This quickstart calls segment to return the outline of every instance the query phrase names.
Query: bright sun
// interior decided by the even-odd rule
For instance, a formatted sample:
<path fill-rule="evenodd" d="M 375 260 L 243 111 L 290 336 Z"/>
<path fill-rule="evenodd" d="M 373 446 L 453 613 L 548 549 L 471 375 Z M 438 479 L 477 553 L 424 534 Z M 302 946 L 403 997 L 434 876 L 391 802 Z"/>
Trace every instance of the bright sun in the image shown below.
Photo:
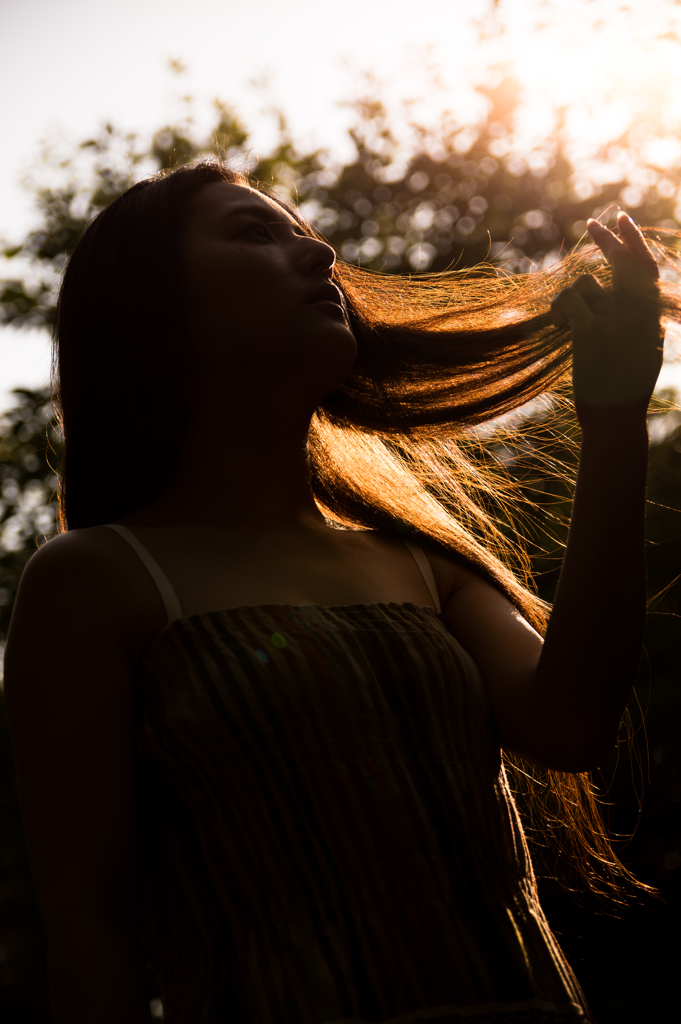
<path fill-rule="evenodd" d="M 476 83 L 494 85 L 509 77 L 517 82 L 520 102 L 514 124 L 512 148 L 519 153 L 549 152 L 560 124 L 562 142 L 574 162 L 592 180 L 631 180 L 630 166 L 656 168 L 657 178 L 681 162 L 681 5 L 673 0 L 497 0 L 467 0 L 465 17 L 459 0 L 432 0 L 427 21 L 431 31 L 437 28 L 437 40 L 413 60 L 400 60 L 386 93 L 394 98 L 415 97 L 410 110 L 425 122 L 435 124 L 442 109 L 451 109 L 455 122 L 473 123 L 482 112 L 480 95 L 472 86 Z M 403 53 L 396 37 L 397 25 L 386 24 L 383 35 L 376 37 L 376 67 L 385 52 Z M 434 88 L 431 79 L 423 86 L 423 73 L 430 58 L 442 83 Z M 631 195 L 622 201 L 636 208 L 635 181 Z M 642 196 L 647 182 L 637 183 Z"/>
<path fill-rule="evenodd" d="M 499 50 L 499 59 L 510 65 L 537 114 L 549 105 L 566 110 L 569 133 L 585 146 L 596 145 L 618 137 L 631 123 L 647 122 L 656 134 L 665 135 L 681 132 L 681 10 L 668 0 L 558 0 L 509 0 L 498 5 L 498 22 L 503 31 L 489 44 Z"/>

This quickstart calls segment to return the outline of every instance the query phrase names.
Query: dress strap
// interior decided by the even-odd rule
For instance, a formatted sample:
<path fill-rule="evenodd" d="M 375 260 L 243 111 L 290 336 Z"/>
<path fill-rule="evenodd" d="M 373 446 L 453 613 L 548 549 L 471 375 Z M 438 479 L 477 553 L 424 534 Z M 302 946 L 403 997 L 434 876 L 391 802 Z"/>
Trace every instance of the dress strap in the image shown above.
<path fill-rule="evenodd" d="M 413 557 L 423 577 L 438 612 L 441 612 L 441 605 L 434 575 L 430 564 L 421 546 L 411 542 L 405 541 L 403 542 Z"/>
<path fill-rule="evenodd" d="M 132 547 L 144 565 L 155 584 L 159 592 L 165 608 L 169 623 L 182 617 L 182 610 L 175 591 L 167 577 L 156 561 L 132 531 L 127 528 L 117 524 L 104 524 L 118 534 Z"/>

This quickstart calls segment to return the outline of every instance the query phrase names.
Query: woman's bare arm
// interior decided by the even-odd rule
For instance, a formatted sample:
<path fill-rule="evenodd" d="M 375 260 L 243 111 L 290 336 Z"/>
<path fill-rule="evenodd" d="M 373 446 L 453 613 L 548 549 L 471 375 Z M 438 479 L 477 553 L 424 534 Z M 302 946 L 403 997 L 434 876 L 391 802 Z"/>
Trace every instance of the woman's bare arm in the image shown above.
<path fill-rule="evenodd" d="M 143 964 L 137 917 L 137 864 L 136 815 L 133 772 L 133 687 L 120 621 L 121 579 L 86 531 L 59 537 L 45 545 L 29 562 L 19 588 L 6 650 L 5 685 L 28 851 L 48 941 L 52 1019 L 55 1024 L 136 1024 L 151 1019 L 143 981 Z"/>
<path fill-rule="evenodd" d="M 600 764 L 612 749 L 639 662 L 645 614 L 645 572 L 643 534 L 647 432 L 637 418 L 584 439 L 567 548 L 545 643 L 501 593 L 471 572 L 459 569 L 444 613 L 455 635 L 476 661 L 487 684 L 502 746 L 546 767 L 568 771 L 582 771 Z M 447 570 L 432 560 L 442 579 Z M 617 509 L 617 515 L 606 515 L 606 509 Z"/>

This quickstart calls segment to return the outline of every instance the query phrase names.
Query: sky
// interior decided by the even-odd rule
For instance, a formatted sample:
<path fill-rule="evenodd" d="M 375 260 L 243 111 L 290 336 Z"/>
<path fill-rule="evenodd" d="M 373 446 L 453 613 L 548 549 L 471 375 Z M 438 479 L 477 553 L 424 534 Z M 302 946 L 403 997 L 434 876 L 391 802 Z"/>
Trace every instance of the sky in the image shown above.
<path fill-rule="evenodd" d="M 342 102 L 357 96 L 367 70 L 377 78 L 387 96 L 415 99 L 425 117 L 447 105 L 463 119 L 476 117 L 474 86 L 496 62 L 511 65 L 524 90 L 526 116 L 522 127 L 530 141 L 551 131 L 554 107 L 564 105 L 577 150 L 618 131 L 641 105 L 655 103 L 661 81 L 678 83 L 679 108 L 666 102 L 664 117 L 681 138 L 681 46 L 672 38 L 680 7 L 672 0 L 488 0 L 335 0 L 238 0 L 20 0 L 0 0 L 0 96 L 2 100 L 0 171 L 0 240 L 17 241 L 34 221 L 29 195 L 20 187 L 21 177 L 39 161 L 41 140 L 56 137 L 79 142 L 108 119 L 129 130 L 149 133 L 178 114 L 182 92 L 194 95 L 208 122 L 211 101 L 218 96 L 234 105 L 252 135 L 254 151 L 265 150 L 274 138 L 273 119 L 266 111 L 274 103 L 286 112 L 295 139 L 326 146 L 340 156 L 349 151 L 345 131 L 352 114 Z M 0 410 L 8 405 L 11 387 L 45 383 L 49 370 L 48 342 L 43 334 L 0 329 Z M 433 93 L 423 68 L 431 61 L 441 67 L 442 87 Z M 169 59 L 182 60 L 188 71 L 179 77 L 168 72 Z"/>

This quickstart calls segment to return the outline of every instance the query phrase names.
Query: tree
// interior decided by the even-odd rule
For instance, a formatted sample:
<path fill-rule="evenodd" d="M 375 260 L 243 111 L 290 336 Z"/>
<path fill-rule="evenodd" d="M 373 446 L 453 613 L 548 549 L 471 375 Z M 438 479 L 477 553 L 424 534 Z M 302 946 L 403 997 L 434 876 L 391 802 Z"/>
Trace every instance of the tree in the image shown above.
<path fill-rule="evenodd" d="M 53 417 L 53 408 L 48 389 L 16 389 L 17 405 L 0 418 L 0 528 L 2 532 L 2 552 L 0 556 L 0 637 L 4 640 L 9 623 L 9 615 L 20 576 L 27 558 L 41 540 L 52 533 L 55 527 L 55 505 L 53 500 L 57 484 L 55 469 L 58 459 L 59 438 Z"/>
<path fill-rule="evenodd" d="M 149 141 L 106 124 L 99 133 L 63 155 L 48 147 L 45 158 L 49 170 L 63 180 L 56 186 L 29 180 L 42 223 L 19 244 L 5 246 L 4 255 L 19 266 L 21 275 L 0 284 L 0 323 L 22 326 L 51 326 L 54 313 L 55 288 L 65 261 L 86 225 L 99 211 L 140 177 L 214 154 L 299 200 L 303 214 L 330 240 L 343 259 L 385 272 L 438 271 L 450 266 L 467 267 L 489 260 L 505 272 L 524 271 L 572 246 L 584 232 L 587 217 L 600 214 L 617 202 L 644 223 L 668 233 L 681 223 L 681 157 L 672 167 L 655 160 L 654 133 L 648 124 L 632 124 L 622 137 L 593 154 L 585 167 L 574 166 L 566 152 L 560 120 L 554 137 L 532 152 L 518 153 L 513 123 L 521 100 L 515 82 L 502 77 L 496 85 L 478 88 L 487 102 L 487 115 L 475 126 L 458 124 L 445 109 L 436 127 L 426 128 L 403 113 L 407 136 L 398 138 L 394 130 L 395 111 L 371 94 L 354 102 L 356 122 L 350 133 L 355 149 L 355 159 L 340 167 L 323 151 L 300 152 L 288 132 L 285 118 L 280 115 L 279 140 L 272 153 L 253 158 L 247 133 L 230 107 L 216 100 L 214 128 L 203 136 L 196 133 L 191 106 L 180 123 L 163 127 Z"/>

